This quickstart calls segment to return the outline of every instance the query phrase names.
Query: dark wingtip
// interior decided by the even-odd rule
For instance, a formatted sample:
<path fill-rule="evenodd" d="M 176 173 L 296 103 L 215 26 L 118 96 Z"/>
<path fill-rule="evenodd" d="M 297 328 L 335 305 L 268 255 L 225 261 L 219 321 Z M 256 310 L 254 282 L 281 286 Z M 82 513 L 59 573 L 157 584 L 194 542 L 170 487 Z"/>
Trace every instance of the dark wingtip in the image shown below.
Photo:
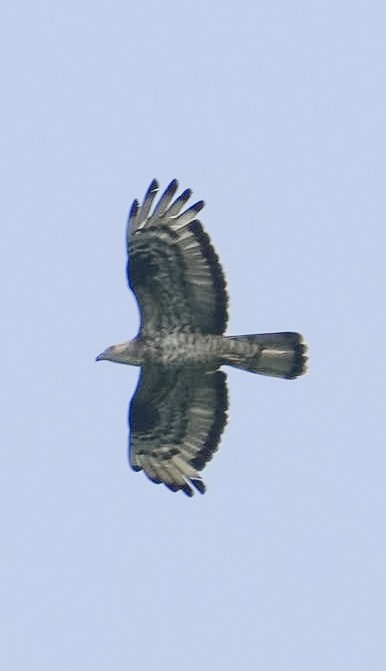
<path fill-rule="evenodd" d="M 135 199 L 132 204 L 129 214 L 129 221 L 133 219 L 136 215 L 138 211 L 139 204 L 137 199 Z"/>
<path fill-rule="evenodd" d="M 181 488 L 177 485 L 172 483 L 166 483 L 166 482 L 164 483 L 167 488 L 174 493 L 176 493 Z"/>
<path fill-rule="evenodd" d="M 188 213 L 192 213 L 195 215 L 199 213 L 204 207 L 205 205 L 205 201 L 203 200 L 199 200 L 201 201 L 198 201 L 192 205 L 186 210 L 184 212 L 182 216 L 186 216 Z M 201 224 L 198 220 L 193 219 L 189 225 L 190 228 L 196 221 L 198 226 L 202 228 Z"/>
<path fill-rule="evenodd" d="M 156 193 L 157 193 L 159 189 L 159 185 L 157 180 L 153 179 L 150 184 L 146 192 L 144 197 L 143 204 L 144 205 L 148 202 L 152 203 Z"/>
<path fill-rule="evenodd" d="M 181 491 L 183 491 L 188 497 L 192 497 L 194 495 L 194 491 L 193 490 L 188 483 L 186 483 L 181 487 Z"/>
<path fill-rule="evenodd" d="M 169 184 L 167 188 L 166 189 L 166 193 L 168 193 L 171 191 L 176 191 L 178 187 L 178 181 L 175 177 Z"/>
<path fill-rule="evenodd" d="M 164 200 L 170 201 L 173 197 L 178 188 L 178 183 L 177 179 L 174 178 L 168 185 L 162 195 L 159 205 L 161 205 L 162 204 Z"/>
<path fill-rule="evenodd" d="M 157 191 L 159 187 L 159 183 L 158 183 L 157 179 L 154 178 L 151 182 L 148 189 L 148 193 L 150 193 L 154 191 Z"/>
<path fill-rule="evenodd" d="M 191 210 L 196 212 L 197 213 L 201 211 L 204 207 L 205 205 L 205 201 L 203 200 L 199 200 L 201 201 L 198 201 L 190 208 Z"/>
<path fill-rule="evenodd" d="M 206 491 L 206 487 L 204 483 L 201 479 L 194 478 L 190 478 L 192 483 L 196 488 L 200 494 L 204 494 Z"/>
<path fill-rule="evenodd" d="M 194 491 L 191 486 L 187 482 L 182 485 L 173 483 L 168 483 L 164 482 L 165 486 L 174 493 L 180 491 L 190 498 L 194 495 Z M 191 483 L 195 486 L 200 493 L 205 493 L 205 487 L 201 480 L 191 479 Z"/>
<path fill-rule="evenodd" d="M 180 196 L 179 199 L 181 202 L 185 202 L 189 200 L 192 194 L 192 190 L 190 188 L 186 188 Z"/>

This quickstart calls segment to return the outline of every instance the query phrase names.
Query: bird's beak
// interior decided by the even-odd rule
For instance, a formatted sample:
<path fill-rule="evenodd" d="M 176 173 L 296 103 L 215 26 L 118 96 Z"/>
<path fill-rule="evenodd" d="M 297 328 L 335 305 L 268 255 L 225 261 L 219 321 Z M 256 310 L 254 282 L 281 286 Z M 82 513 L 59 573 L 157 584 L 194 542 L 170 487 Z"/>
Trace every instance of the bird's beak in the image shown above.
<path fill-rule="evenodd" d="M 103 352 L 97 356 L 95 360 L 98 361 L 102 360 L 106 357 L 104 357 L 104 352 Z"/>

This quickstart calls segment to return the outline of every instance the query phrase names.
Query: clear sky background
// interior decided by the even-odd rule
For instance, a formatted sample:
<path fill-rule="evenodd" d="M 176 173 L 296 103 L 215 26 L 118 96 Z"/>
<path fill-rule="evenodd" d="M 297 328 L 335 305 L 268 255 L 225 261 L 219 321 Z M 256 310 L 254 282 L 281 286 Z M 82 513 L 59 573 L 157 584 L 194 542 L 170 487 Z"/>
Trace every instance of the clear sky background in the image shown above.
<path fill-rule="evenodd" d="M 386 667 L 386 525 L 385 356 L 386 4 L 380 0 L 192 2 L 72 1 L 64 2 L 4 2 L 0 11 L 1 89 L 1 411 L 1 668 L 8 671 L 169 670 L 383 671 Z M 310 345 L 310 374 L 291 383 L 229 370 L 230 416 L 219 453 L 203 473 L 208 492 L 189 499 L 150 482 L 127 465 L 127 406 L 137 381 L 137 369 L 94 361 L 103 348 L 136 335 L 139 313 L 126 285 L 124 234 L 127 212 L 134 197 L 142 197 L 153 176 L 164 186 L 174 177 L 208 203 L 201 218 L 223 262 L 230 288 L 230 333 L 299 330 Z"/>

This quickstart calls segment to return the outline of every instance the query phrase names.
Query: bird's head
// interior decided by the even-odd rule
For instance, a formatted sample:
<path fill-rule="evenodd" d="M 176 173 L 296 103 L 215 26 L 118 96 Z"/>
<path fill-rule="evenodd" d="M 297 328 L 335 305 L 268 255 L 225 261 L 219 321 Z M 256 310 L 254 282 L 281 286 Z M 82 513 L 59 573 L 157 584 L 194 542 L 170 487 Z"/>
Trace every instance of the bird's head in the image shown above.
<path fill-rule="evenodd" d="M 96 357 L 96 361 L 106 360 L 121 363 L 127 364 L 140 365 L 142 361 L 137 361 L 137 356 L 136 347 L 132 340 L 131 341 L 115 345 L 109 347 Z"/>
<path fill-rule="evenodd" d="M 113 360 L 113 354 L 115 347 L 116 346 L 111 346 L 106 349 L 96 357 L 96 361 L 107 360 Z"/>

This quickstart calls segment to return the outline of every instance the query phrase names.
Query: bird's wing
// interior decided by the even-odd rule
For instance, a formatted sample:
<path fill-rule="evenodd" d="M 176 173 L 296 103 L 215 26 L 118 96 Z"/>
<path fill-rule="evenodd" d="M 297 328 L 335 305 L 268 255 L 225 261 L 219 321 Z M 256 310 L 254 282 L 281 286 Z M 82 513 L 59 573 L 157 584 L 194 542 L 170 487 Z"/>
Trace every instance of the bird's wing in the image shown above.
<path fill-rule="evenodd" d="M 128 263 L 127 268 L 129 284 L 137 298 L 141 315 L 141 336 L 164 330 L 173 330 L 211 334 L 223 334 L 227 320 L 227 300 L 226 285 L 221 265 L 208 237 L 196 217 L 205 204 L 202 200 L 183 210 L 191 195 L 191 189 L 185 190 L 177 199 L 173 200 L 178 187 L 177 179 L 171 182 L 153 209 L 153 203 L 159 187 L 157 181 L 153 179 L 141 205 L 134 201 L 129 216 L 127 232 Z"/>
<path fill-rule="evenodd" d="M 163 483 L 173 491 L 181 490 L 190 497 L 194 494 L 193 486 L 201 493 L 205 493 L 205 486 L 199 473 L 217 450 L 218 444 L 227 419 L 227 396 L 226 375 L 221 371 L 207 372 L 190 368 L 171 369 L 149 364 L 143 367 L 137 388 L 129 407 L 130 438 L 129 443 L 129 460 L 134 470 L 143 470 L 153 482 Z"/>

